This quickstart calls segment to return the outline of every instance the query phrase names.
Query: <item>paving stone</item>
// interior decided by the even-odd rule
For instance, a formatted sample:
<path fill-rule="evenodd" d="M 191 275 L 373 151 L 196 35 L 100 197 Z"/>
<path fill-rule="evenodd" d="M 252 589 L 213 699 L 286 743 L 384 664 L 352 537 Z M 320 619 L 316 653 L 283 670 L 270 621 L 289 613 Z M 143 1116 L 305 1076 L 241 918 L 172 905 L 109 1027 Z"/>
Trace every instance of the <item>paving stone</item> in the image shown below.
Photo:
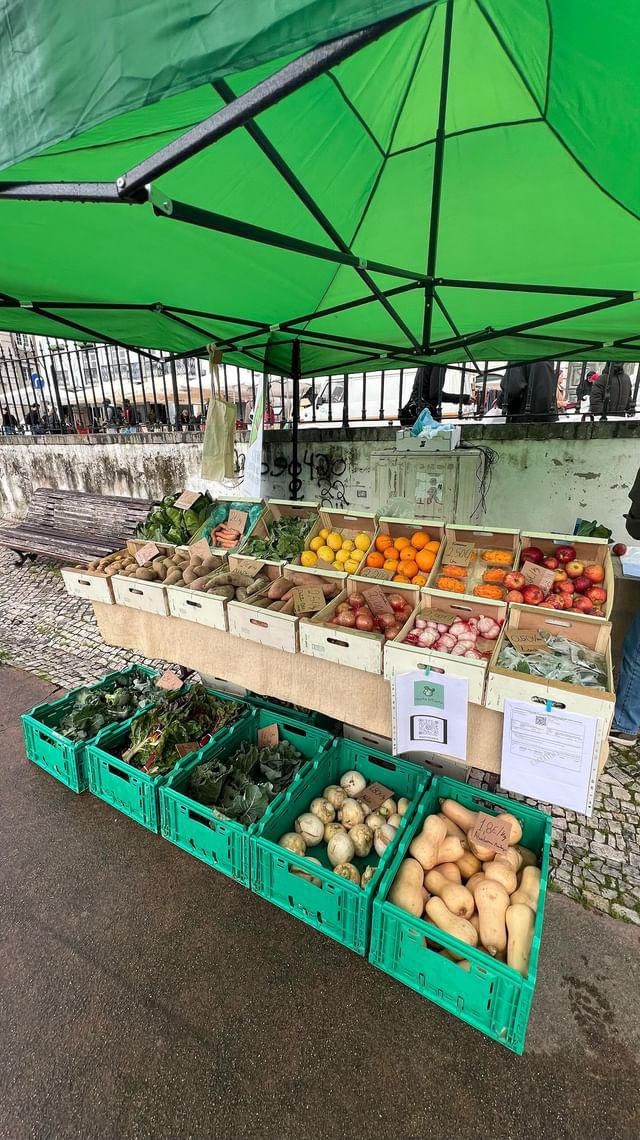
<path fill-rule="evenodd" d="M 614 917 L 620 918 L 637 925 L 640 925 L 640 916 L 637 912 L 617 903 L 613 903 L 611 907 L 611 911 Z"/>

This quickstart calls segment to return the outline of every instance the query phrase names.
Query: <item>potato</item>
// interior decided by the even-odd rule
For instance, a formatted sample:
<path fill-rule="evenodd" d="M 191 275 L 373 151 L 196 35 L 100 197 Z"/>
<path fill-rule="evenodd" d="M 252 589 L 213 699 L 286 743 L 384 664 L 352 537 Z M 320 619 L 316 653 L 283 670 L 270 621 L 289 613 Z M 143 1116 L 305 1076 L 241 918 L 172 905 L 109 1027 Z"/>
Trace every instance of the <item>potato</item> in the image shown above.
<path fill-rule="evenodd" d="M 235 591 L 233 587 L 229 585 L 216 585 L 208 587 L 207 592 L 215 596 L 221 597 L 229 600 L 233 600 L 235 596 Z"/>
<path fill-rule="evenodd" d="M 134 575 L 137 579 L 145 581 L 151 581 L 155 580 L 155 576 L 153 571 L 145 567 L 138 567 L 138 569 L 134 571 Z"/>
<path fill-rule="evenodd" d="M 176 568 L 168 572 L 164 580 L 165 586 L 176 585 L 181 584 L 183 580 L 182 575 Z"/>

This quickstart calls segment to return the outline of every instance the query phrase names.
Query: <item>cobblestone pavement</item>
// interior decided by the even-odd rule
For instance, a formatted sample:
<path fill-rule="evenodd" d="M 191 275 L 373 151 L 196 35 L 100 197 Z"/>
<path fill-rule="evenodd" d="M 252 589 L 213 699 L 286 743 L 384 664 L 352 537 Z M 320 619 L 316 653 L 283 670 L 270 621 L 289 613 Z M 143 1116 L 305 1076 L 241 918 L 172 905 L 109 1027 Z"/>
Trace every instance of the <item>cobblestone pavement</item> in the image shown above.
<path fill-rule="evenodd" d="M 600 781 L 593 814 L 589 819 L 567 810 L 527 800 L 552 816 L 552 886 L 588 906 L 640 926 L 640 755 L 634 751 L 613 751 L 606 769 Z M 108 671 L 147 660 L 140 655 L 103 644 L 89 603 L 67 596 L 59 570 L 40 558 L 18 569 L 14 554 L 0 551 L 0 662 L 10 663 L 68 689 L 95 680 Z M 488 778 L 485 772 L 472 769 L 469 782 L 487 787 Z M 158 666 L 164 662 L 146 662 Z"/>

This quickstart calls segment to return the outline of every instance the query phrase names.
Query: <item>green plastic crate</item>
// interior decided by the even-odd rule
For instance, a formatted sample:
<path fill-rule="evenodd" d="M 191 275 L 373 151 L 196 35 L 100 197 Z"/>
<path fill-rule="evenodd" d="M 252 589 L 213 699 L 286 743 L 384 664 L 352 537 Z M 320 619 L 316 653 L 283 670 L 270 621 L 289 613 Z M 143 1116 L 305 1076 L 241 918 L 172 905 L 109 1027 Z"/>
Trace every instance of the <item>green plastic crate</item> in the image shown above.
<path fill-rule="evenodd" d="M 259 833 L 251 837 L 252 859 L 252 890 L 289 913 L 361 955 L 367 953 L 372 913 L 373 898 L 381 881 L 379 877 L 392 860 L 400 839 L 408 828 L 431 777 L 428 771 L 408 761 L 379 752 L 352 741 L 339 739 L 309 772 L 298 773 L 281 805 L 270 814 Z M 317 885 L 300 876 L 299 871 L 311 871 L 308 860 L 278 846 L 278 840 L 284 833 L 294 830 L 295 819 L 309 808 L 311 801 L 321 794 L 327 785 L 339 782 L 341 775 L 352 769 L 362 772 L 368 783 L 379 782 L 392 789 L 393 798 L 406 797 L 412 801 L 395 838 L 379 860 L 373 849 L 366 859 L 355 858 L 354 863 L 360 871 L 368 863 L 379 863 L 380 872 L 363 888 L 336 875 L 328 861 L 325 844 L 310 849 L 309 854 L 321 860 L 322 866 L 313 865 L 312 872 L 321 882 Z"/>
<path fill-rule="evenodd" d="M 551 833 L 550 817 L 522 803 L 473 788 L 446 777 L 436 777 L 421 803 L 409 829 L 401 841 L 392 864 L 387 871 L 374 901 L 369 959 L 377 967 L 518 1054 L 523 1052 L 528 1021 L 535 988 L 548 876 Z M 428 815 L 439 811 L 439 799 L 453 798 L 469 809 L 490 814 L 507 811 L 518 819 L 523 829 L 522 843 L 538 854 L 541 873 L 540 891 L 528 977 L 524 977 L 479 949 L 471 948 L 422 919 L 417 919 L 387 901 L 387 895 L 410 843 Z M 471 964 L 468 972 L 440 954 L 444 948 L 462 955 Z"/>
<path fill-rule="evenodd" d="M 21 716 L 25 752 L 28 759 L 39 766 L 74 792 L 80 793 L 87 789 L 86 757 L 88 747 L 98 739 L 98 734 L 89 741 L 74 743 L 57 731 L 56 727 L 72 705 L 75 697 L 80 691 L 112 688 L 123 678 L 135 672 L 157 677 L 157 671 L 138 665 L 131 665 L 125 669 L 108 674 L 92 685 L 80 686 L 55 701 L 38 705 Z M 119 727 L 130 724 L 131 718 L 125 722 L 118 722 Z"/>
<path fill-rule="evenodd" d="M 314 710 L 301 709 L 291 706 L 287 702 L 248 691 L 245 698 L 248 703 L 257 708 L 273 712 L 290 719 L 313 725 L 334 736 L 337 734 L 336 730 L 340 723 Z"/>
<path fill-rule="evenodd" d="M 86 766 L 89 791 L 156 834 L 159 830 L 160 816 L 158 797 L 159 789 L 173 773 L 162 776 L 152 776 L 132 766 L 115 755 L 128 738 L 131 721 L 124 726 L 103 730 L 87 749 Z M 213 744 L 225 739 L 239 721 L 211 737 L 211 741 L 193 753 L 189 753 L 179 761 L 177 768 L 182 766 L 201 754 Z M 253 713 L 244 702 L 215 691 L 217 697 L 237 703 L 245 707 L 240 720 L 249 718 Z"/>
<path fill-rule="evenodd" d="M 259 833 L 272 812 L 286 793 L 274 799 L 262 818 L 248 828 L 236 821 L 219 819 L 210 808 L 190 798 L 185 792 L 193 769 L 205 760 L 221 754 L 226 755 L 238 748 L 242 741 L 256 742 L 258 729 L 277 723 L 280 737 L 290 741 L 308 761 L 300 771 L 310 769 L 312 762 L 330 746 L 332 738 L 322 730 L 265 710 L 255 710 L 250 719 L 236 726 L 222 745 L 209 745 L 195 758 L 173 773 L 160 790 L 161 832 L 164 837 L 185 851 L 246 886 L 250 886 L 250 836 Z"/>

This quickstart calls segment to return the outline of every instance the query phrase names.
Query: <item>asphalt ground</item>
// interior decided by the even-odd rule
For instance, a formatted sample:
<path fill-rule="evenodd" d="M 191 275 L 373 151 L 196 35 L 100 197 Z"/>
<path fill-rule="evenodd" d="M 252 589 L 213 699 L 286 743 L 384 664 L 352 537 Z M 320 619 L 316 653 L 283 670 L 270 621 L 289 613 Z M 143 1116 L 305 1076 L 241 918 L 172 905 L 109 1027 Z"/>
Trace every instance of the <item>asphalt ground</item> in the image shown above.
<path fill-rule="evenodd" d="M 406 1138 L 633 1140 L 640 1135 L 637 1088 L 640 1071 L 640 931 L 550 894 L 536 992 L 524 1057 L 517 1057 L 347 951 L 151 833 L 87 793 L 77 797 L 24 758 L 18 714 L 50 696 L 53 687 L 24 672 L 0 666 L 0 1052 L 0 1136 L 5 1140 L 120 1140 L 257 1137 L 266 1140 L 308 1140 L 369 1135 L 379 1140 Z"/>

